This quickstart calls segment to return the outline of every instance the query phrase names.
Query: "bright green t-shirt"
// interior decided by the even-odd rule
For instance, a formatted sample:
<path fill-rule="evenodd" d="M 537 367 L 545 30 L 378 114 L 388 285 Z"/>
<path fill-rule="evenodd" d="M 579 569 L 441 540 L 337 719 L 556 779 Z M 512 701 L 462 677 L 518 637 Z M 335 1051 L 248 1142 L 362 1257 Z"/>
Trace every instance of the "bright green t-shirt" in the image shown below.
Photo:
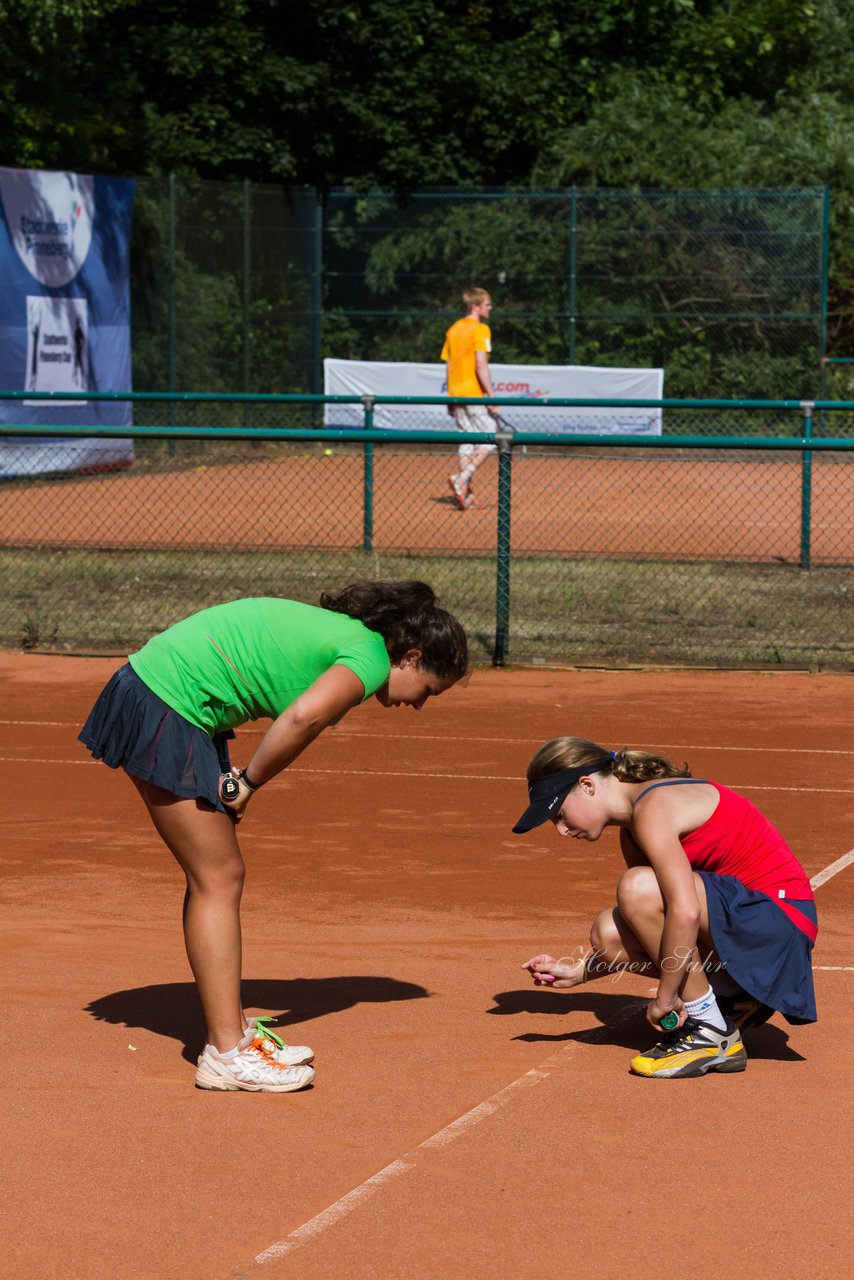
<path fill-rule="evenodd" d="M 350 668 L 364 685 L 366 699 L 389 678 L 390 662 L 383 637 L 347 615 L 288 600 L 273 598 L 250 598 L 216 606 L 197 613 L 152 638 L 140 651 L 129 656 L 129 663 L 145 684 L 173 709 L 211 735 L 263 717 L 276 718 L 323 673 L 336 664 Z"/>

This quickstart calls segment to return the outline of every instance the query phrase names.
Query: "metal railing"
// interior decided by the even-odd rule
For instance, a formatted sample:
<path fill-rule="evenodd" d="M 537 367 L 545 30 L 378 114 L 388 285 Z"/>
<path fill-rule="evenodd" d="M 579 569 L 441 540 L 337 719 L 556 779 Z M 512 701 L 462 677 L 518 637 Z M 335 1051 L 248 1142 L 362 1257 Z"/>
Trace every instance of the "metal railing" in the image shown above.
<path fill-rule="evenodd" d="M 132 438 L 138 450 L 133 467 L 112 475 L 19 478 L 0 487 L 0 552 L 5 566 L 0 633 L 5 643 L 126 648 L 186 612 L 186 590 L 115 622 L 108 636 L 90 622 L 91 638 L 68 620 L 104 571 L 101 555 L 142 556 L 160 575 L 171 557 L 197 556 L 177 576 L 192 582 L 203 565 L 210 590 L 188 593 L 199 608 L 221 597 L 223 586 L 209 560 L 217 550 L 247 587 L 238 594 L 293 594 L 315 599 L 327 576 L 439 576 L 448 606 L 475 618 L 476 652 L 499 666 L 509 660 L 572 661 L 602 650 L 594 634 L 608 626 L 607 659 L 639 660 L 632 644 L 633 612 L 659 630 L 678 616 L 679 643 L 659 634 L 649 656 L 660 660 L 741 663 L 764 661 L 846 666 L 852 657 L 850 595 L 854 573 L 854 436 L 854 402 L 678 400 L 543 400 L 536 409 L 661 409 L 666 427 L 661 436 L 509 430 L 465 434 L 465 443 L 497 445 L 497 467 L 487 464 L 489 500 L 476 514 L 457 512 L 434 493 L 440 461 L 464 439 L 456 429 L 377 430 L 374 415 L 383 404 L 424 408 L 475 401 L 437 397 L 227 396 L 156 393 L 115 396 L 87 393 L 77 399 L 132 399 L 138 416 L 165 404 L 188 417 L 234 405 L 253 415 L 253 426 L 204 424 L 124 426 L 0 425 L 2 439 Z M 635 565 L 672 611 L 650 623 L 649 601 L 621 585 L 610 616 L 589 627 L 573 614 L 572 640 L 566 645 L 559 606 L 543 618 L 549 575 L 557 598 L 588 600 L 597 615 L 608 579 L 625 583 L 625 567 Z M 768 608 L 750 625 L 761 634 L 775 616 L 775 633 L 745 650 L 742 636 L 709 637 L 705 594 L 743 597 L 747 617 L 760 580 Z M 269 484 L 277 495 L 265 505 L 264 531 L 218 514 L 238 492 L 246 504 Z M 40 575 L 32 557 L 61 560 L 71 603 L 31 584 Z M 360 405 L 363 425 L 359 429 L 310 426 L 328 404 Z M 712 426 L 737 419 L 756 423 L 761 434 L 712 434 Z M 490 401 L 501 411 L 532 407 L 529 398 L 497 397 Z M 250 564 L 252 558 L 278 561 L 285 590 L 277 589 L 275 567 Z M 672 518 L 666 509 L 690 492 L 684 511 Z M 305 426 L 269 425 L 297 414 Z M 489 608 L 483 569 L 493 564 Z M 35 399 L 33 393 L 5 392 L 0 399 Z M 128 502 L 141 504 L 128 532 Z M 78 517 L 91 503 L 88 531 Z M 134 496 L 130 476 L 147 482 Z M 62 522 L 49 495 L 62 499 Z M 674 418 L 694 430 L 674 432 Z M 804 608 L 814 624 L 805 635 Z"/>

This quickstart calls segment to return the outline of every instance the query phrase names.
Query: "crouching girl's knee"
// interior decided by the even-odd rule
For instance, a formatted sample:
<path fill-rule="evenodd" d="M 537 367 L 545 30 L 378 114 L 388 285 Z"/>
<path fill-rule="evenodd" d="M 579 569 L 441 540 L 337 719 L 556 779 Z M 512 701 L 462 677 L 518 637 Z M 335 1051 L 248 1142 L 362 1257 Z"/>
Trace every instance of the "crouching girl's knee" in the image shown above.
<path fill-rule="evenodd" d="M 655 874 L 651 867 L 638 866 L 627 869 L 621 876 L 617 885 L 617 903 L 620 910 L 627 918 L 639 907 L 647 907 L 654 903 L 661 904 L 661 891 Z"/>

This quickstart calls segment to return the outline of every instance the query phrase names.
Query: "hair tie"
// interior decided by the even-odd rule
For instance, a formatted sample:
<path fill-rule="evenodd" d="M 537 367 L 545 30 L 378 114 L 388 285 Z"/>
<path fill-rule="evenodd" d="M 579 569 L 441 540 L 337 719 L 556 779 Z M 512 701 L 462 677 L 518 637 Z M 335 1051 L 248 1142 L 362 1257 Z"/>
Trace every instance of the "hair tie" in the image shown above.
<path fill-rule="evenodd" d="M 616 752 L 611 750 L 610 754 L 610 758 L 613 762 L 616 758 Z"/>

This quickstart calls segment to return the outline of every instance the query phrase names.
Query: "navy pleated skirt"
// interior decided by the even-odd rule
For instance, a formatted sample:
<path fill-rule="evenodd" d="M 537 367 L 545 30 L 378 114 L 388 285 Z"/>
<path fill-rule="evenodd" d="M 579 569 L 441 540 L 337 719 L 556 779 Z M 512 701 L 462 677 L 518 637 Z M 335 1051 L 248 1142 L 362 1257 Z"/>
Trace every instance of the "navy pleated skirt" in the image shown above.
<path fill-rule="evenodd" d="M 220 777 L 229 767 L 227 739 L 234 736 L 232 732 L 211 737 L 167 705 L 142 681 L 129 664 L 125 664 L 110 679 L 99 696 L 78 738 L 95 757 L 113 768 L 122 767 L 128 774 L 153 784 L 181 798 L 199 798 L 222 812 L 228 812 L 219 799 Z"/>
<path fill-rule="evenodd" d="M 815 1022 L 817 1018 L 812 968 L 812 942 L 767 895 L 747 888 L 736 878 L 700 871 L 706 891 L 711 936 L 717 953 L 731 978 L 751 996 L 784 1015 L 793 1024 Z M 814 924 L 818 924 L 814 901 L 793 901 L 789 904 L 801 911 Z"/>

